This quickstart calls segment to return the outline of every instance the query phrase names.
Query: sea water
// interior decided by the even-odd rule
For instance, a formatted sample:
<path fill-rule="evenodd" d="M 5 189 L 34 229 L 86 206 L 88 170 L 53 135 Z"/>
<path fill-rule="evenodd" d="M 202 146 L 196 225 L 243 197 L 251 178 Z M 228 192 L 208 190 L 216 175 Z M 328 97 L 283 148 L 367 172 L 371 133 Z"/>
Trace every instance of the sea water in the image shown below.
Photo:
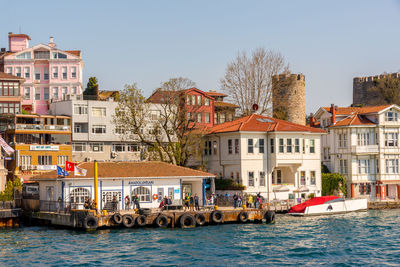
<path fill-rule="evenodd" d="M 149 266 L 182 265 L 225 266 L 248 265 L 272 266 L 277 265 L 319 265 L 352 266 L 356 265 L 375 266 L 400 266 L 400 210 L 384 210 L 352 213 L 339 215 L 308 217 L 301 218 L 278 214 L 276 224 L 232 224 L 200 227 L 191 229 L 159 229 L 155 228 L 131 229 L 116 229 L 102 230 L 91 233 L 80 231 L 66 230 L 44 227 L 23 227 L 16 229 L 0 230 L 0 266 L 67 266 L 72 265 L 97 266 L 101 265 L 110 266 L 144 265 Z"/>

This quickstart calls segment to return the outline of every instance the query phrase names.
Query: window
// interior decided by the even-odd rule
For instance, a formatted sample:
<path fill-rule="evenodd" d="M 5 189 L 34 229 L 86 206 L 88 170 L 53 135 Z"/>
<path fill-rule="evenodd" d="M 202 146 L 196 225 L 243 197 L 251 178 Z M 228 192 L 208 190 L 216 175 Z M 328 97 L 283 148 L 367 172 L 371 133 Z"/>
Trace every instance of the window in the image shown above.
<path fill-rule="evenodd" d="M 302 139 L 302 151 L 304 155 L 305 153 L 305 139 Z"/>
<path fill-rule="evenodd" d="M 125 152 L 125 145 L 123 144 L 112 144 L 112 151 L 115 152 Z"/>
<path fill-rule="evenodd" d="M 301 171 L 300 174 L 300 184 L 302 185 L 306 185 L 306 182 L 305 171 Z"/>
<path fill-rule="evenodd" d="M 106 108 L 104 107 L 92 107 L 92 116 L 97 117 L 106 117 Z"/>
<path fill-rule="evenodd" d="M 44 155 L 39 155 L 38 158 L 38 165 L 52 165 L 52 156 Z"/>
<path fill-rule="evenodd" d="M 370 133 L 358 133 L 357 136 L 357 145 L 359 146 L 363 146 L 370 145 L 369 134 Z"/>
<path fill-rule="evenodd" d="M 216 155 L 217 153 L 217 141 L 213 141 L 213 154 Z"/>
<path fill-rule="evenodd" d="M 310 144 L 310 153 L 315 153 L 315 140 L 313 139 L 311 139 L 309 140 Z"/>
<path fill-rule="evenodd" d="M 72 87 L 72 92 L 71 93 L 75 95 L 77 94 L 77 87 Z"/>
<path fill-rule="evenodd" d="M 399 160 L 397 159 L 387 159 L 385 160 L 386 168 L 386 173 L 390 173 L 397 174 L 399 171 Z"/>
<path fill-rule="evenodd" d="M 196 96 L 194 95 L 191 96 L 192 100 L 192 105 L 196 105 Z"/>
<path fill-rule="evenodd" d="M 18 55 L 16 55 L 17 60 L 18 59 L 31 59 L 31 53 L 29 52 L 24 52 L 26 53 L 22 53 Z"/>
<path fill-rule="evenodd" d="M 225 113 L 219 113 L 219 123 L 223 123 L 227 121 L 226 120 Z"/>
<path fill-rule="evenodd" d="M 281 170 L 276 170 L 276 183 L 278 184 L 282 184 L 282 175 Z"/>
<path fill-rule="evenodd" d="M 135 152 L 139 151 L 139 147 L 138 144 L 127 144 L 126 147 L 127 152 Z"/>
<path fill-rule="evenodd" d="M 12 74 L 12 67 L 7 67 L 7 69 L 6 73 L 8 74 Z"/>
<path fill-rule="evenodd" d="M 228 154 L 232 154 L 232 139 L 228 139 Z"/>
<path fill-rule="evenodd" d="M 377 175 L 379 172 L 379 159 L 376 159 L 376 166 L 375 164 L 376 170 Z"/>
<path fill-rule="evenodd" d="M 71 78 L 76 78 L 77 74 L 76 76 L 76 67 L 71 67 Z"/>
<path fill-rule="evenodd" d="M 25 78 L 30 78 L 30 67 L 24 67 Z"/>
<path fill-rule="evenodd" d="M 248 175 L 248 186 L 250 187 L 254 187 L 254 172 L 249 172 Z"/>
<path fill-rule="evenodd" d="M 362 160 L 358 160 L 358 173 L 361 174 L 366 174 L 370 173 L 370 160 L 368 159 L 360 159 Z"/>
<path fill-rule="evenodd" d="M 205 97 L 204 100 L 204 104 L 205 106 L 209 106 L 210 104 L 210 99 Z"/>
<path fill-rule="evenodd" d="M 253 139 L 248 139 L 248 153 L 253 153 L 254 151 Z"/>
<path fill-rule="evenodd" d="M 385 146 L 387 147 L 391 147 L 398 146 L 398 133 L 397 133 L 391 132 L 393 133 L 385 133 Z"/>
<path fill-rule="evenodd" d="M 86 143 L 73 143 L 73 151 L 76 152 L 86 152 Z"/>
<path fill-rule="evenodd" d="M 0 113 L 6 113 L 19 114 L 20 112 L 20 104 L 18 103 L 7 103 L 2 102 L 4 103 L 0 103 Z"/>
<path fill-rule="evenodd" d="M 240 173 L 238 172 L 236 172 L 236 182 L 239 183 L 240 183 Z"/>
<path fill-rule="evenodd" d="M 300 141 L 297 137 L 295 140 L 295 153 L 300 153 Z"/>
<path fill-rule="evenodd" d="M 49 98 L 49 88 L 44 88 L 44 92 L 43 97 L 44 100 L 48 100 Z"/>
<path fill-rule="evenodd" d="M 202 105 L 202 97 L 203 96 L 199 95 L 197 97 L 197 105 Z"/>
<path fill-rule="evenodd" d="M 53 90 L 53 99 L 58 100 L 59 99 L 58 88 L 59 87 L 53 87 L 52 92 Z"/>
<path fill-rule="evenodd" d="M 35 100 L 40 100 L 41 98 L 41 88 L 35 88 Z"/>
<path fill-rule="evenodd" d="M 187 120 L 190 121 L 191 121 L 191 112 L 188 112 L 187 115 Z"/>
<path fill-rule="evenodd" d="M 205 115 L 205 123 L 210 123 L 210 113 L 204 113 Z"/>
<path fill-rule="evenodd" d="M 66 100 L 66 96 L 68 91 L 68 88 L 67 87 L 63 87 L 61 91 L 61 94 L 62 100 Z"/>
<path fill-rule="evenodd" d="M 70 194 L 70 201 L 73 203 L 78 203 L 82 204 L 84 203 L 86 199 L 91 197 L 89 190 L 85 188 L 81 187 L 76 187 L 78 188 L 73 189 Z"/>
<path fill-rule="evenodd" d="M 274 139 L 270 139 L 270 151 L 273 155 L 274 151 Z"/>
<path fill-rule="evenodd" d="M 44 68 L 43 70 L 44 72 L 43 76 L 44 74 L 43 78 L 44 76 L 44 80 L 49 80 L 49 69 L 48 68 Z"/>
<path fill-rule="evenodd" d="M 261 172 L 259 173 L 260 177 L 259 186 L 265 186 L 265 172 Z"/>
<path fill-rule="evenodd" d="M 279 153 L 284 153 L 284 140 L 285 139 L 281 138 L 279 140 Z"/>
<path fill-rule="evenodd" d="M 239 154 L 239 139 L 235 139 L 235 154 Z"/>
<path fill-rule="evenodd" d="M 135 188 L 132 192 L 132 197 L 136 195 L 137 193 L 139 200 L 139 202 L 150 202 L 151 192 L 149 188 L 147 187 L 142 186 Z"/>
<path fill-rule="evenodd" d="M 191 104 L 191 97 L 192 96 L 188 95 L 186 97 L 186 104 L 189 105 Z"/>
<path fill-rule="evenodd" d="M 202 113 L 200 112 L 198 113 L 197 114 L 197 122 L 200 123 L 202 122 Z"/>
<path fill-rule="evenodd" d="M 57 165 L 64 166 L 65 166 L 66 161 L 68 161 L 68 156 L 60 155 L 61 156 L 57 156 Z"/>
<path fill-rule="evenodd" d="M 88 123 L 74 123 L 74 132 L 77 133 L 88 133 Z"/>
<path fill-rule="evenodd" d="M 24 155 L 25 156 L 20 156 L 20 166 L 26 167 L 30 167 L 32 164 L 32 156 L 28 156 Z"/>
<path fill-rule="evenodd" d="M 347 160 L 339 160 L 339 173 L 342 174 L 347 174 Z"/>
<path fill-rule="evenodd" d="M 347 134 L 343 133 L 341 134 L 339 134 L 338 137 L 338 146 L 342 148 L 348 147 L 347 146 Z"/>
<path fill-rule="evenodd" d="M 90 146 L 90 150 L 93 152 L 103 152 L 103 143 L 91 143 Z"/>
<path fill-rule="evenodd" d="M 62 79 L 65 80 L 67 79 L 67 67 L 62 67 Z"/>
<path fill-rule="evenodd" d="M 74 104 L 74 114 L 78 114 L 82 115 L 83 114 L 87 114 L 88 112 L 88 106 L 85 104 Z"/>
<path fill-rule="evenodd" d="M 21 67 L 16 67 L 15 70 L 16 74 L 15 72 L 15 76 L 20 77 L 22 77 L 22 74 Z"/>
<path fill-rule="evenodd" d="M 53 67 L 52 70 L 53 74 L 52 74 L 54 79 L 57 79 L 58 77 L 58 67 Z"/>
<path fill-rule="evenodd" d="M 391 110 L 385 113 L 385 121 L 397 121 L 398 119 L 398 113 L 392 110 Z"/>
<path fill-rule="evenodd" d="M 290 138 L 289 137 L 286 141 L 286 149 L 287 153 L 292 153 L 292 139 Z"/>
<path fill-rule="evenodd" d="M 264 139 L 259 139 L 259 153 L 264 153 Z"/>
<path fill-rule="evenodd" d="M 53 58 L 56 59 L 66 59 L 67 57 L 66 55 L 58 52 L 53 52 Z"/>
<path fill-rule="evenodd" d="M 310 185 L 315 185 L 316 183 L 316 173 L 315 171 L 311 171 L 310 174 Z"/>
<path fill-rule="evenodd" d="M 36 68 L 35 69 L 35 80 L 40 80 L 41 78 L 41 76 L 40 69 Z"/>
<path fill-rule="evenodd" d="M 24 99 L 30 100 L 29 99 L 31 98 L 30 91 L 30 87 L 25 87 L 24 90 Z"/>
<path fill-rule="evenodd" d="M 49 59 L 50 57 L 50 52 L 48 51 L 34 51 L 34 58 L 37 59 Z"/>
<path fill-rule="evenodd" d="M 92 128 L 92 133 L 95 134 L 105 134 L 106 132 L 106 126 L 104 125 L 93 125 Z"/>

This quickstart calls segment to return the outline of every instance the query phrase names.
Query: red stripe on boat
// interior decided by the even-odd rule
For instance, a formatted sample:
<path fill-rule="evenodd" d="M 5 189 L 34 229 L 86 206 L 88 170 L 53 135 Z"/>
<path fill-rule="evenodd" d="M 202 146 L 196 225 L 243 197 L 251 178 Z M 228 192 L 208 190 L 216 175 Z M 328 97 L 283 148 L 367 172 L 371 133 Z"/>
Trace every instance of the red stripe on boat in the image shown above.
<path fill-rule="evenodd" d="M 320 197 L 315 197 L 300 204 L 293 206 L 289 211 L 289 213 L 304 213 L 306 207 L 318 205 L 323 204 L 328 201 L 340 198 L 341 197 L 335 196 L 324 196 Z"/>

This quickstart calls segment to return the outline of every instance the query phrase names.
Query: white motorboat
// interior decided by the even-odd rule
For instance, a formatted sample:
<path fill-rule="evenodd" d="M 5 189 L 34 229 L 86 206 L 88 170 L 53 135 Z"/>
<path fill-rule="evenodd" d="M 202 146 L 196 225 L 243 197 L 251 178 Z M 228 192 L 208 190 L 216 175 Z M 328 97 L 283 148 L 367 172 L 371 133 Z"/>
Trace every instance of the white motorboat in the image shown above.
<path fill-rule="evenodd" d="M 321 215 L 343 213 L 367 210 L 367 199 L 361 199 L 347 200 L 340 197 L 334 196 L 324 196 L 322 197 L 315 197 L 309 200 L 297 205 L 293 206 L 289 211 L 290 215 L 298 216 L 317 215 Z"/>

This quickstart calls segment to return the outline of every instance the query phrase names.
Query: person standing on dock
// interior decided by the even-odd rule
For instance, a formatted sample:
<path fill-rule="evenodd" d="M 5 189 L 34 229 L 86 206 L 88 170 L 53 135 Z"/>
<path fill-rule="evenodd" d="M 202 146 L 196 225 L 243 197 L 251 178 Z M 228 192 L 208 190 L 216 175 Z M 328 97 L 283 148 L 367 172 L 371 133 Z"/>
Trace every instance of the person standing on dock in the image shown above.
<path fill-rule="evenodd" d="M 200 210 L 199 205 L 199 198 L 197 194 L 197 192 L 194 197 L 195 210 L 199 211 Z"/>
<path fill-rule="evenodd" d="M 137 193 L 133 198 L 133 200 L 132 198 L 135 208 L 140 209 L 139 198 Z"/>
<path fill-rule="evenodd" d="M 189 210 L 189 203 L 190 199 L 188 194 L 187 192 L 184 200 L 185 206 L 185 211 L 186 209 Z"/>
<path fill-rule="evenodd" d="M 236 209 L 238 205 L 238 196 L 236 192 L 235 191 L 233 198 L 234 209 Z"/>
<path fill-rule="evenodd" d="M 253 198 L 253 196 L 251 195 L 249 195 L 247 203 L 248 205 L 247 204 L 248 208 L 252 208 Z"/>
<path fill-rule="evenodd" d="M 193 211 L 194 211 L 194 199 L 192 193 L 190 196 L 190 210 Z"/>
<path fill-rule="evenodd" d="M 118 199 L 117 201 L 116 196 L 113 196 L 112 203 L 112 208 L 113 212 L 116 212 L 118 209 Z"/>
<path fill-rule="evenodd" d="M 126 195 L 125 200 L 125 210 L 129 210 L 130 203 L 130 199 L 129 195 Z"/>
<path fill-rule="evenodd" d="M 239 208 L 243 206 L 242 205 L 243 198 L 241 194 L 239 194 L 238 199 L 238 206 Z"/>

